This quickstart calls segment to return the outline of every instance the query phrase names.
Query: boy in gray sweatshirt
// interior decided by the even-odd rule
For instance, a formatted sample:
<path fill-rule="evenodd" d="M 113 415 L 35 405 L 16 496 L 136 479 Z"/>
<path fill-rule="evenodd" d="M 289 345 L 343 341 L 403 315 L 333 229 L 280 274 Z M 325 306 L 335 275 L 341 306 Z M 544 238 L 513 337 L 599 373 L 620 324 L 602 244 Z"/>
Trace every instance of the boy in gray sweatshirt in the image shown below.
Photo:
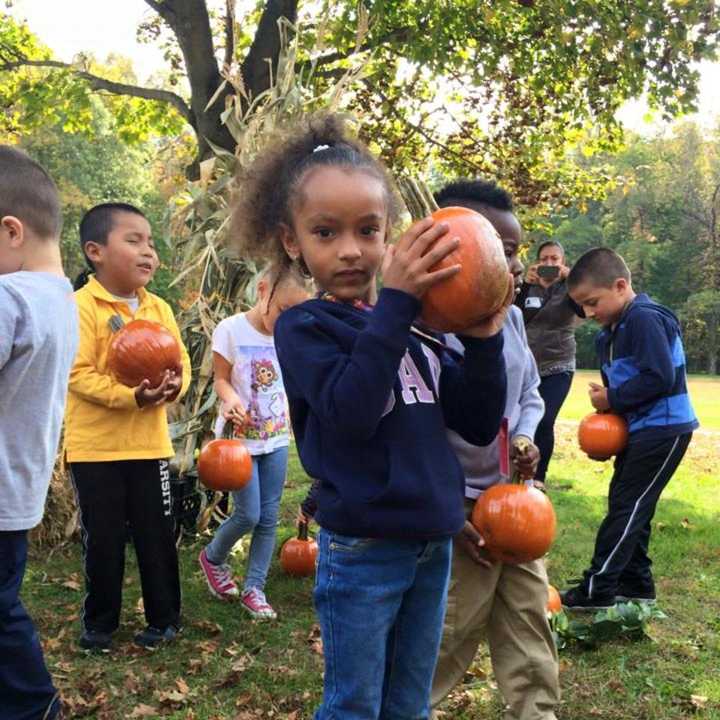
<path fill-rule="evenodd" d="M 432 687 L 432 704 L 435 708 L 462 679 L 483 639 L 487 639 L 496 680 L 507 706 L 506 718 L 514 720 L 556 720 L 554 709 L 559 701 L 558 662 L 556 649 L 547 616 L 547 577 L 542 559 L 518 565 L 511 565 L 489 560 L 482 548 L 482 539 L 468 521 L 456 539 L 442 643 Z M 540 380 L 535 361 L 528 346 L 521 312 L 515 306 L 508 315 L 503 330 L 507 385 L 505 416 L 512 463 L 523 478 L 533 478 L 539 458 L 538 448 L 531 442 L 545 409 L 538 390 Z M 509 267 L 519 286 L 523 268 L 517 256 L 521 240 L 521 227 L 515 215 L 510 195 L 494 183 L 479 181 L 458 181 L 445 186 L 436 196 L 439 206 L 464 206 L 481 213 L 493 224 L 503 242 Z M 449 438 L 465 473 L 466 514 L 470 514 L 476 498 L 486 489 L 507 479 L 501 472 L 501 437 L 485 447 L 472 446 L 448 429 Z M 530 450 L 522 455 L 516 450 L 521 439 L 530 442 Z M 463 348 L 452 335 L 445 341 L 460 352 Z"/>
<path fill-rule="evenodd" d="M 36 630 L 19 597 L 27 557 L 28 531 L 40 522 L 59 442 L 69 374 L 78 343 L 78 319 L 72 288 L 63 271 L 59 245 L 61 214 L 56 186 L 44 170 L 20 150 L 0 144 L 0 716 L 2 720 L 53 719 L 60 714 L 60 700 L 44 662 L 42 650 Z"/>

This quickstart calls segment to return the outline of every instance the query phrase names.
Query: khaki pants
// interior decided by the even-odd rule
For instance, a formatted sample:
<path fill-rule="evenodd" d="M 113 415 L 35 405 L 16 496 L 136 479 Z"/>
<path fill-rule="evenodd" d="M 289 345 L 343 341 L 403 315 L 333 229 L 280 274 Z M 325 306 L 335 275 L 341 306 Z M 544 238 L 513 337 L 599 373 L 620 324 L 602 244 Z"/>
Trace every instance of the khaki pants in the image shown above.
<path fill-rule="evenodd" d="M 487 638 L 495 678 L 506 703 L 506 720 L 556 720 L 554 709 L 560 699 L 557 652 L 546 615 L 547 591 L 547 577 L 543 561 L 539 560 L 515 566 L 495 562 L 490 569 L 475 564 L 465 552 L 455 546 L 453 556 L 452 571 L 441 647 L 432 687 L 432 706 L 437 706 L 462 679 L 473 660 L 480 643 Z"/>

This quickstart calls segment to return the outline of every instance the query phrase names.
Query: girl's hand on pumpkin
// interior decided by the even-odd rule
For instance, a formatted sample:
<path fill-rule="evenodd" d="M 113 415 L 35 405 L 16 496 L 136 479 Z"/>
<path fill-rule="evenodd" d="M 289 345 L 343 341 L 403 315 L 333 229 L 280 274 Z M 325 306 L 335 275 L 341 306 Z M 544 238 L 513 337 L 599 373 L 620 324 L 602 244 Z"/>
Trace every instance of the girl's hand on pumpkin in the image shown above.
<path fill-rule="evenodd" d="M 540 452 L 536 445 L 526 437 L 522 436 L 516 436 L 513 440 L 511 447 L 511 459 L 522 480 L 531 480 L 535 475 L 540 457 Z"/>
<path fill-rule="evenodd" d="M 242 402 L 237 395 L 228 402 L 225 402 L 223 408 L 223 416 L 226 421 L 232 422 L 236 429 L 240 430 L 244 427 L 247 418 L 245 409 Z"/>
<path fill-rule="evenodd" d="M 160 405 L 166 401 L 166 394 L 172 371 L 166 370 L 164 374 L 161 383 L 155 388 L 150 387 L 150 380 L 144 379 L 139 386 L 136 387 L 134 391 L 136 403 L 140 408 Z"/>
<path fill-rule="evenodd" d="M 296 520 L 296 525 L 304 524 L 309 527 L 313 521 L 313 517 L 304 513 L 301 506 L 298 509 Z"/>
<path fill-rule="evenodd" d="M 500 332 L 505 322 L 509 307 L 511 306 L 515 296 L 515 289 L 513 275 L 509 273 L 507 274 L 508 284 L 508 289 L 502 306 L 493 314 L 474 326 L 465 330 L 460 334 L 468 336 L 484 339 L 492 337 Z"/>
<path fill-rule="evenodd" d="M 454 538 L 455 544 L 465 552 L 475 563 L 487 568 L 491 568 L 492 564 L 487 558 L 483 550 L 485 543 L 483 538 L 469 521 L 466 521 L 464 527 Z"/>
<path fill-rule="evenodd" d="M 383 265 L 383 283 L 384 287 L 400 290 L 420 299 L 430 287 L 456 274 L 461 266 L 457 264 L 430 272 L 432 267 L 455 250 L 459 244 L 459 238 L 445 238 L 449 228 L 446 223 L 435 223 L 430 217 L 413 224 L 400 238 L 396 244 L 387 250 Z"/>
<path fill-rule="evenodd" d="M 609 410 L 610 406 L 608 398 L 608 392 L 606 387 L 593 382 L 589 383 L 589 395 L 591 404 L 597 411 L 602 412 Z"/>

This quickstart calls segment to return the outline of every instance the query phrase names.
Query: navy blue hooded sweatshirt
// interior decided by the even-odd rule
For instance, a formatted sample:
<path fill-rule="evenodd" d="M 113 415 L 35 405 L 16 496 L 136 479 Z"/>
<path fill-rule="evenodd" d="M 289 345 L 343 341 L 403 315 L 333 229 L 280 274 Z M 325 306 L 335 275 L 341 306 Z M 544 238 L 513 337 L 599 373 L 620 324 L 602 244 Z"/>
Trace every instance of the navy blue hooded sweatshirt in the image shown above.
<path fill-rule="evenodd" d="M 645 294 L 638 294 L 627 308 L 614 328 L 606 327 L 597 334 L 596 347 L 600 359 L 604 384 L 608 387 L 608 400 L 612 411 L 624 415 L 629 425 L 630 440 L 671 437 L 691 431 L 699 426 L 689 398 L 686 381 L 685 357 L 678 318 L 667 308 L 653 301 Z"/>
<path fill-rule="evenodd" d="M 461 337 L 465 350 L 465 362 L 431 342 L 423 342 L 409 330 L 421 307 L 415 298 L 398 290 L 383 289 L 372 312 L 324 299 L 313 299 L 283 312 L 275 326 L 275 342 L 289 404 L 293 428 L 301 461 L 308 475 L 319 480 L 317 522 L 330 531 L 350 536 L 416 539 L 439 539 L 456 534 L 463 526 L 464 473 L 446 437 L 446 426 L 458 432 L 468 443 L 487 445 L 497 434 L 504 409 L 506 384 L 502 333 L 488 339 Z"/>

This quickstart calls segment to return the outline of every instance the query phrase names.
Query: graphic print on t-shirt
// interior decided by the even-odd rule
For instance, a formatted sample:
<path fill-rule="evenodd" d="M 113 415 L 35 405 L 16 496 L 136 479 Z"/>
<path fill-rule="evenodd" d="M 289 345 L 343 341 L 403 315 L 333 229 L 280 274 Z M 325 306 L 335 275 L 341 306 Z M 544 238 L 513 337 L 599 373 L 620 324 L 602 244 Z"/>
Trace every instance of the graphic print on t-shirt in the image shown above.
<path fill-rule="evenodd" d="M 246 421 L 242 434 L 245 438 L 253 440 L 265 440 L 288 433 L 288 425 L 285 396 L 275 354 L 271 348 L 258 346 L 237 347 L 237 354 L 247 362 L 251 380 L 250 385 L 250 395 L 246 413 Z"/>

